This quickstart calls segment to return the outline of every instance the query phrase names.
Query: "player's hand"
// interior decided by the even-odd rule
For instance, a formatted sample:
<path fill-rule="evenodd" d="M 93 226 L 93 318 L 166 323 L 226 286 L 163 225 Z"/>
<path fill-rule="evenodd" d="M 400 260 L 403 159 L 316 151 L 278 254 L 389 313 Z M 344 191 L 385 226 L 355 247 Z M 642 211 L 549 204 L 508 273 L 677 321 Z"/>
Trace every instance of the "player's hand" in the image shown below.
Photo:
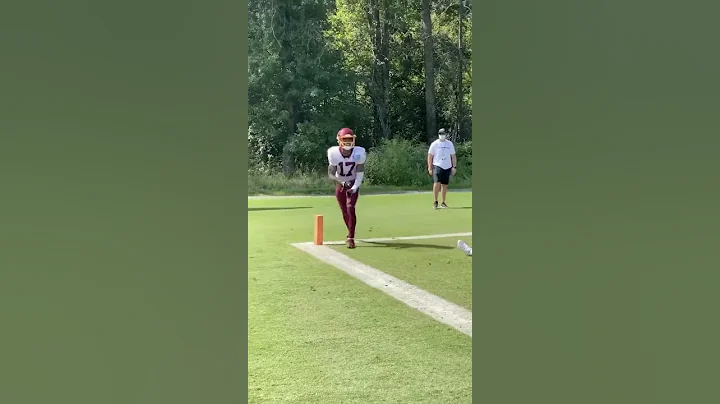
<path fill-rule="evenodd" d="M 428 168 L 428 173 L 432 178 L 433 172 L 432 168 Z"/>
<path fill-rule="evenodd" d="M 455 176 L 454 175 L 456 174 L 457 170 L 456 168 L 452 168 L 451 175 Z"/>

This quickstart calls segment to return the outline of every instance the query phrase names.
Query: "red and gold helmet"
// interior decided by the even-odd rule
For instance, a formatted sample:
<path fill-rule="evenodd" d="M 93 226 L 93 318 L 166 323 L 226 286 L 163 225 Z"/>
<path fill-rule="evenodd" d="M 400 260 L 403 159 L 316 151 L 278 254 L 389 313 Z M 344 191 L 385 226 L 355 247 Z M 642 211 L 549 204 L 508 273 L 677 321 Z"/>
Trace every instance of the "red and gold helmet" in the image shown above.
<path fill-rule="evenodd" d="M 345 149 L 349 149 L 355 146 L 355 141 L 356 137 L 351 129 L 347 128 L 343 128 L 338 131 L 337 136 L 338 143 L 340 147 Z"/>

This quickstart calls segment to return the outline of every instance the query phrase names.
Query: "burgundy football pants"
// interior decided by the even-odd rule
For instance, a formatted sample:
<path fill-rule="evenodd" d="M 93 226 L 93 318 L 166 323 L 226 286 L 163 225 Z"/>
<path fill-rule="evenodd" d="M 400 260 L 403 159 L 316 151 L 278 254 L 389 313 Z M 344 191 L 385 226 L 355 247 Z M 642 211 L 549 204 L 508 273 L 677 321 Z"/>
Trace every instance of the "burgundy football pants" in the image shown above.
<path fill-rule="evenodd" d="M 348 238 L 355 238 L 356 219 L 355 206 L 359 196 L 359 190 L 354 193 L 349 192 L 349 189 L 339 185 L 336 188 L 335 195 L 341 210 L 345 224 L 348 230 Z"/>

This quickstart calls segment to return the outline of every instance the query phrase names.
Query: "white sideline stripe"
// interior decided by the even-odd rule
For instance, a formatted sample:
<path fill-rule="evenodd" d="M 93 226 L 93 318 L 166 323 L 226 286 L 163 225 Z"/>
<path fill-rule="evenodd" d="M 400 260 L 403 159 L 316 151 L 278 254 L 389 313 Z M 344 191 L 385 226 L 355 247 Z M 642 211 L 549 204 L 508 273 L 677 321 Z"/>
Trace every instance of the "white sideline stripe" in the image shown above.
<path fill-rule="evenodd" d="M 429 239 L 442 238 L 459 237 L 472 236 L 472 232 L 466 232 L 464 233 L 456 233 L 444 234 L 426 235 L 416 236 L 396 237 L 380 238 L 366 239 L 356 239 L 357 242 L 363 242 L 367 243 L 378 242 L 394 241 L 399 240 L 414 240 Z M 323 243 L 326 245 L 341 245 L 345 244 L 345 241 L 327 241 Z"/>
<path fill-rule="evenodd" d="M 369 285 L 386 293 L 398 300 L 444 324 L 448 325 L 465 334 L 472 337 L 472 312 L 462 307 L 447 301 L 426 291 L 353 259 L 324 245 L 315 245 L 311 242 L 304 243 L 294 243 L 293 246 L 339 269 Z"/>

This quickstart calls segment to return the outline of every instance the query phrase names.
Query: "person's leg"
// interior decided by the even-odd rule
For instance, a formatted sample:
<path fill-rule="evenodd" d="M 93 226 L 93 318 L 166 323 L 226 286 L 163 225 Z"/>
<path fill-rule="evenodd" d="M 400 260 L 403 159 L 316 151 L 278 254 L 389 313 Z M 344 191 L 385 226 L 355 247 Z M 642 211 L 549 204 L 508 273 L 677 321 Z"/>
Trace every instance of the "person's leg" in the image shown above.
<path fill-rule="evenodd" d="M 336 199 L 342 213 L 344 222 L 349 231 L 350 228 L 349 223 L 350 217 L 347 210 L 347 196 L 346 192 L 342 186 L 338 185 L 337 184 L 335 192 Z"/>
<path fill-rule="evenodd" d="M 357 220 L 356 215 L 356 204 L 359 197 L 359 190 L 355 192 L 348 195 L 346 199 L 346 211 L 348 215 L 348 227 L 349 231 L 348 248 L 355 248 L 355 244 L 354 242 L 355 236 L 355 232 Z"/>
<path fill-rule="evenodd" d="M 446 203 L 446 199 L 448 188 L 449 180 L 450 182 L 451 169 L 446 169 L 448 170 L 443 170 L 440 183 L 441 187 L 442 197 L 442 203 L 441 207 L 445 208 L 447 207 Z"/>
<path fill-rule="evenodd" d="M 433 187 L 434 205 L 433 203 L 434 208 L 438 208 L 438 196 L 440 192 L 440 179 L 441 171 L 439 167 L 435 166 L 433 166 Z"/>

